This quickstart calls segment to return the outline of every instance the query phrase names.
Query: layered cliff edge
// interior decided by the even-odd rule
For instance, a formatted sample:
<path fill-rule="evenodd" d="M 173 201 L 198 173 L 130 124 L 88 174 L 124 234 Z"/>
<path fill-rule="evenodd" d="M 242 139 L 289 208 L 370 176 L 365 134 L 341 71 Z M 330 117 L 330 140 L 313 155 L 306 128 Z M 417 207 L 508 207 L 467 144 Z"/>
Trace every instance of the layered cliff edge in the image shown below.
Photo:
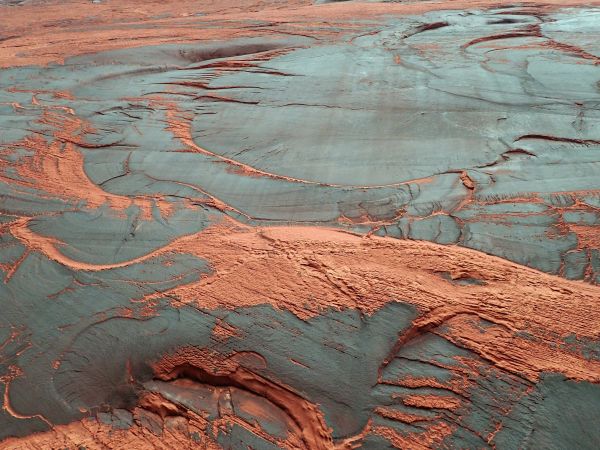
<path fill-rule="evenodd" d="M 600 444 L 600 286 L 600 8 L 595 3 L 565 2 L 327 2 L 269 1 L 95 2 L 0 1 L 0 179 L 0 449 L 184 448 L 239 449 L 599 448 Z"/>

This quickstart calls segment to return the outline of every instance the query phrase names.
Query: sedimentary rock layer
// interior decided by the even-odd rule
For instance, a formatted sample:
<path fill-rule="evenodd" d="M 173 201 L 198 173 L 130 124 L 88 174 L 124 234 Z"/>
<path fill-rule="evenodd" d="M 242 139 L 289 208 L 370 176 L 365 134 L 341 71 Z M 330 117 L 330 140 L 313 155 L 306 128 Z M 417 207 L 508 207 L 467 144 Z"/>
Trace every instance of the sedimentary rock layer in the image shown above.
<path fill-rule="evenodd" d="M 503 5 L 484 2 L 270 2 L 3 2 L 0 30 L 0 344 L 0 448 L 232 448 L 236 449 L 465 448 L 598 448 L 600 405 L 600 238 L 600 8 L 575 2 Z"/>

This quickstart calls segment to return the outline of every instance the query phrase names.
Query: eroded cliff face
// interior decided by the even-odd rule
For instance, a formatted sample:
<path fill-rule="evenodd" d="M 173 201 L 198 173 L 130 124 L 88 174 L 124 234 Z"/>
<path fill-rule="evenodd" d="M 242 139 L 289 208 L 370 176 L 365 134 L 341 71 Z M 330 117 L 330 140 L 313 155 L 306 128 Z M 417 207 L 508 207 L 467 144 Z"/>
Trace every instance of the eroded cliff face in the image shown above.
<path fill-rule="evenodd" d="M 599 448 L 600 442 L 600 239 L 600 8 L 568 3 L 500 5 L 485 2 L 405 3 L 275 1 L 261 2 L 10 2 L 0 7 L 0 151 L 0 449 L 184 448 L 243 449 Z"/>

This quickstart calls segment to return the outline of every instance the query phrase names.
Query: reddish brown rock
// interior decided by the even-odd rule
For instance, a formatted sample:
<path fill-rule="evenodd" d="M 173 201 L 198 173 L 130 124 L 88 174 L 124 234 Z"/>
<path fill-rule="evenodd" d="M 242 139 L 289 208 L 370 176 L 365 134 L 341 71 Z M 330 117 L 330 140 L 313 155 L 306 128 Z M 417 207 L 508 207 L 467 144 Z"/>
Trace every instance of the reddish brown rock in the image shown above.
<path fill-rule="evenodd" d="M 332 449 L 441 448 L 599 448 L 600 438 L 594 419 L 600 415 L 600 251 L 599 116 L 600 8 L 575 1 L 501 5 L 491 2 L 321 2 L 303 1 L 61 2 L 28 0 L 0 2 L 0 300 L 0 449 L 74 448 Z"/>

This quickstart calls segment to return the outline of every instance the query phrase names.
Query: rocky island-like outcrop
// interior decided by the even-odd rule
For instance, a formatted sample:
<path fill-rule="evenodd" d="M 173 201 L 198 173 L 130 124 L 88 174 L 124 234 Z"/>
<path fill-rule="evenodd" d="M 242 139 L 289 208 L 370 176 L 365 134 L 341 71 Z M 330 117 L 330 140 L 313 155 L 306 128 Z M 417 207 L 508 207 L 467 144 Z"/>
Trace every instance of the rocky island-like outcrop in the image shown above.
<path fill-rule="evenodd" d="M 486 1 L 386 2 L 287 0 L 83 1 L 0 1 L 0 284 L 0 449 L 481 449 L 598 449 L 600 443 L 600 4 L 565 1 L 502 3 Z"/>

